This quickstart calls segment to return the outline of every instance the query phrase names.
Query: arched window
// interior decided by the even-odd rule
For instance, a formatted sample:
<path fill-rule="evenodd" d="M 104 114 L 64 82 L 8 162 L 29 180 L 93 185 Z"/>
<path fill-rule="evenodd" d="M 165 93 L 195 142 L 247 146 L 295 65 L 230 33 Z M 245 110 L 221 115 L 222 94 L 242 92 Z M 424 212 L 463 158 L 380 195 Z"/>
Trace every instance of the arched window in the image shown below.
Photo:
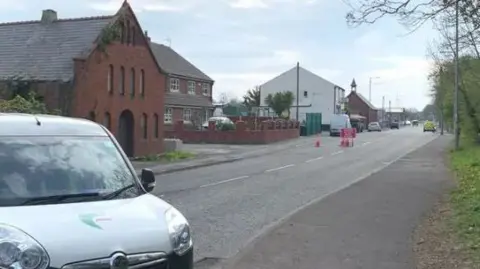
<path fill-rule="evenodd" d="M 96 116 L 94 111 L 90 111 L 88 117 L 88 119 L 95 122 L 96 120 Z"/>
<path fill-rule="evenodd" d="M 103 124 L 107 129 L 111 130 L 111 116 L 109 112 L 105 112 L 104 119 L 104 124 Z"/>
<path fill-rule="evenodd" d="M 131 68 L 130 75 L 130 96 L 135 96 L 135 69 L 133 68 Z"/>
<path fill-rule="evenodd" d="M 109 93 L 113 93 L 114 75 L 114 69 L 113 65 L 109 65 L 108 75 L 107 82 L 107 89 Z"/>
<path fill-rule="evenodd" d="M 145 96 L 145 73 L 143 69 L 141 69 L 139 83 L 139 88 L 140 94 L 141 96 Z"/>
<path fill-rule="evenodd" d="M 157 114 L 155 112 L 154 117 L 154 137 L 157 138 L 159 137 L 159 129 L 158 131 L 159 125 L 159 119 Z"/>
<path fill-rule="evenodd" d="M 148 117 L 144 112 L 142 115 L 141 121 L 142 135 L 143 139 L 147 139 L 148 137 L 148 132 L 147 123 Z"/>
<path fill-rule="evenodd" d="M 120 73 L 119 90 L 120 94 L 123 95 L 125 94 L 125 69 L 122 65 L 120 69 Z"/>

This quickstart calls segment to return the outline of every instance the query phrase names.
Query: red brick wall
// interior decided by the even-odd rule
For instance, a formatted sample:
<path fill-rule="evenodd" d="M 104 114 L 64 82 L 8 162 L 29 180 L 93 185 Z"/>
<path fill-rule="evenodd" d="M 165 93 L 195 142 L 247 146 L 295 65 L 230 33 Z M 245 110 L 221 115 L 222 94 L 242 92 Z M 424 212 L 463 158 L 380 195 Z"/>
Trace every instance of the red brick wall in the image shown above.
<path fill-rule="evenodd" d="M 355 93 L 353 93 L 348 96 L 348 107 L 350 114 L 358 114 L 362 116 L 366 117 L 367 125 L 369 122 L 373 122 L 378 121 L 378 114 L 376 110 L 371 109 L 368 105 L 364 103 L 362 99 L 358 97 Z"/>
<path fill-rule="evenodd" d="M 233 131 L 219 131 L 215 130 L 211 122 L 208 130 L 202 131 L 196 131 L 186 130 L 183 125 L 183 122 L 176 122 L 172 131 L 166 131 L 166 137 L 180 139 L 185 143 L 205 143 L 228 144 L 266 144 L 300 137 L 299 136 L 299 128 L 281 129 L 247 130 L 245 123 L 237 123 L 237 128 Z"/>
<path fill-rule="evenodd" d="M 80 117 L 87 117 L 91 110 L 96 113 L 96 122 L 104 123 L 105 112 L 111 113 L 111 132 L 116 136 L 118 132 L 118 123 L 121 112 L 126 109 L 130 110 L 134 116 L 134 155 L 139 156 L 158 153 L 163 151 L 163 127 L 165 75 L 160 73 L 152 56 L 146 46 L 140 45 L 135 46 L 116 43 L 107 47 L 108 59 L 101 52 L 97 52 L 85 61 L 75 60 L 75 73 L 76 77 L 75 90 L 75 101 L 73 107 L 73 115 Z M 148 139 L 142 139 L 140 120 L 143 113 L 148 114 Z M 114 66 L 113 93 L 108 93 L 108 73 L 110 64 Z M 125 95 L 121 95 L 119 91 L 121 66 L 125 67 Z M 135 97 L 130 96 L 130 68 L 135 68 Z M 158 114 L 159 124 L 159 138 L 154 138 L 154 114 Z M 140 94 L 140 71 L 144 70 L 144 84 L 145 94 L 143 98 Z"/>

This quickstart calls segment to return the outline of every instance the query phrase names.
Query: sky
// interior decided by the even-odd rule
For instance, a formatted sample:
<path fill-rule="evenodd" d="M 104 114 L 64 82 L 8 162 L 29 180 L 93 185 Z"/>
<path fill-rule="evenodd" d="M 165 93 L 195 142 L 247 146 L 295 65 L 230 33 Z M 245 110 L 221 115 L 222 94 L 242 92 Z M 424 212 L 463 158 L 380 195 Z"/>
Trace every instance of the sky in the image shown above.
<path fill-rule="evenodd" d="M 129 0 L 143 28 L 154 41 L 170 46 L 204 72 L 215 80 L 213 91 L 214 98 L 225 94 L 231 98 L 241 98 L 247 90 L 264 83 L 293 67 L 299 62 L 301 66 L 345 89 L 350 93 L 350 82 L 355 78 L 358 92 L 369 98 L 369 82 L 372 77 L 372 103 L 381 109 L 384 95 L 386 108 L 391 100 L 391 106 L 421 109 L 432 100 L 429 96 L 430 87 L 427 77 L 431 67 L 426 47 L 437 36 L 429 23 L 413 33 L 392 19 L 384 19 L 375 24 L 351 28 L 346 24 L 345 15 L 350 8 L 341 0 Z M 67 18 L 114 14 L 124 0 L 0 0 L 0 22 L 41 19 L 41 9 L 56 9 L 59 18 Z"/>

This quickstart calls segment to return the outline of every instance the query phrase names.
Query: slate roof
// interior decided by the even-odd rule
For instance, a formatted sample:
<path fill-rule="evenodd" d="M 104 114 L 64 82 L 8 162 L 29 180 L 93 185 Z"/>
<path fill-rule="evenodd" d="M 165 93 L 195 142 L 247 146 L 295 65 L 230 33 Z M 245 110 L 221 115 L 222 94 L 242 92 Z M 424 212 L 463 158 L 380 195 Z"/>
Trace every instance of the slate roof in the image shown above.
<path fill-rule="evenodd" d="M 360 93 L 355 91 L 353 91 L 348 95 L 355 94 L 356 94 L 362 101 L 363 102 L 371 109 L 376 110 L 378 110 L 371 102 Z"/>
<path fill-rule="evenodd" d="M 213 107 L 212 103 L 209 99 L 208 97 L 204 96 L 185 94 L 181 93 L 176 93 L 166 92 L 165 95 L 165 105 L 176 106 L 174 105 L 181 106 L 203 107 Z"/>
<path fill-rule="evenodd" d="M 28 76 L 29 79 L 55 81 L 53 80 L 68 81 L 73 78 L 73 58 L 87 56 L 90 51 L 93 47 L 93 43 L 100 33 L 103 28 L 113 19 L 113 16 L 103 16 L 99 17 L 95 17 L 72 19 L 59 19 L 50 23 L 42 23 L 39 21 L 32 21 L 8 23 L 0 24 L 0 78 L 5 78 L 13 76 Z"/>
<path fill-rule="evenodd" d="M 213 79 L 212 79 L 175 51 L 171 48 L 167 46 L 152 42 L 150 44 L 153 53 L 158 63 L 163 70 L 168 73 L 176 75 L 208 81 L 213 83 Z"/>

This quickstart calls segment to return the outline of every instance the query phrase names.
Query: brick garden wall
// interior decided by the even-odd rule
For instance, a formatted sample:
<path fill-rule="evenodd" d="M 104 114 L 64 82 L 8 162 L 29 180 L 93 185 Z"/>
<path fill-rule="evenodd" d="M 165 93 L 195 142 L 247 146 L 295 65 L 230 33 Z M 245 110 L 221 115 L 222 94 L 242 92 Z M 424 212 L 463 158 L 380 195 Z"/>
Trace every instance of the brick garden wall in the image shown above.
<path fill-rule="evenodd" d="M 299 136 L 299 124 L 295 121 L 283 121 L 279 120 L 275 121 L 264 121 L 259 123 L 255 129 L 248 126 L 248 122 L 237 120 L 236 123 L 236 129 L 231 131 L 224 131 L 216 130 L 215 122 L 210 122 L 208 130 L 201 131 L 185 130 L 182 120 L 175 123 L 172 131 L 165 131 L 165 137 L 170 138 L 177 138 L 183 140 L 184 143 L 204 143 L 227 144 L 266 144 L 300 137 Z"/>

